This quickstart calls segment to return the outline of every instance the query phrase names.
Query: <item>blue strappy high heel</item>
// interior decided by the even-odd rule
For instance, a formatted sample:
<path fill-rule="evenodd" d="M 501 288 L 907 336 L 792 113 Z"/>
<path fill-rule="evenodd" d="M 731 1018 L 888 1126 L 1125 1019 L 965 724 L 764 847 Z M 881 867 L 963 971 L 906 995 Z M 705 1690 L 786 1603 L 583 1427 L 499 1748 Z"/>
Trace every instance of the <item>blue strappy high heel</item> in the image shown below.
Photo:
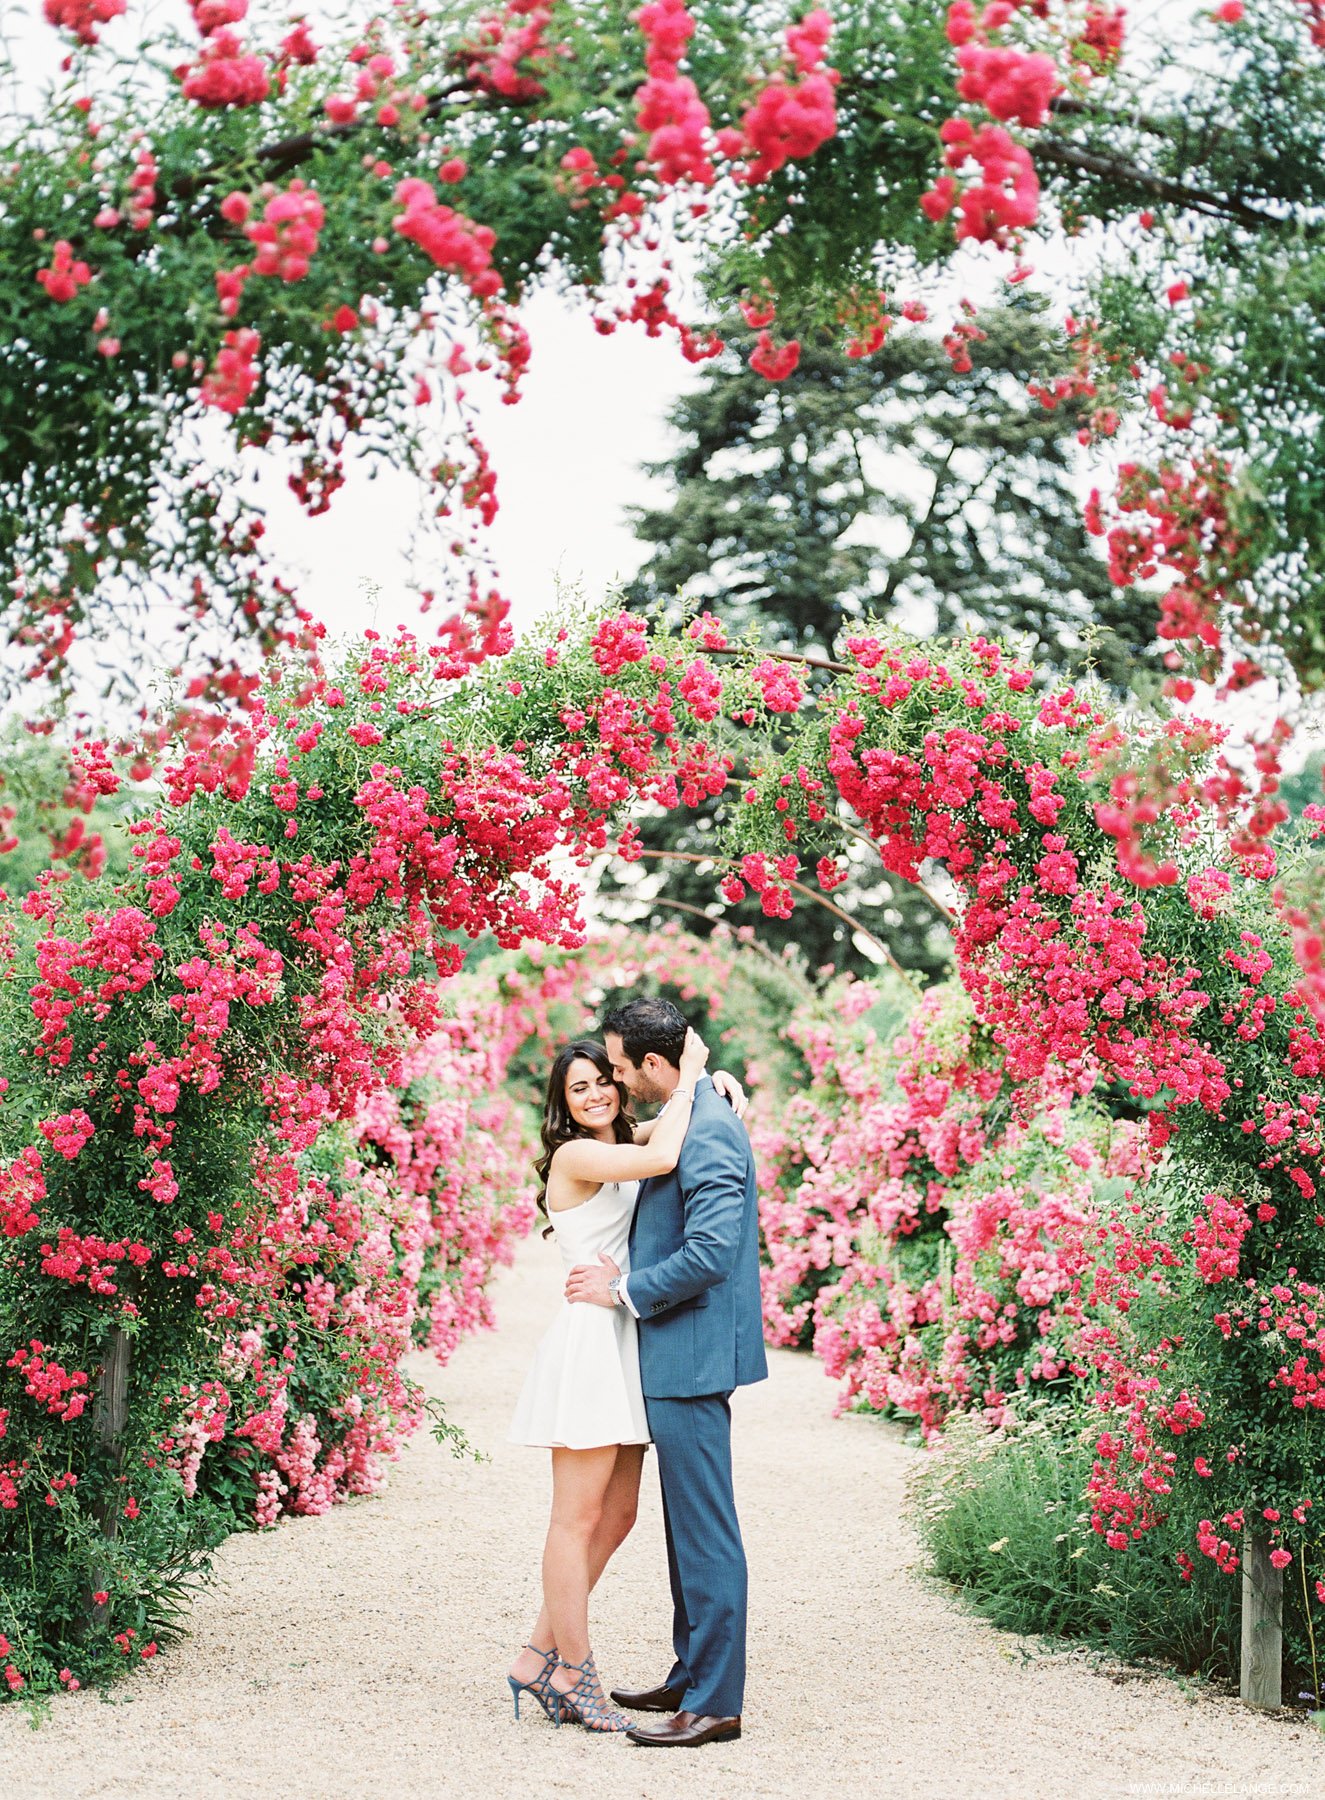
<path fill-rule="evenodd" d="M 593 1731 L 614 1733 L 625 1732 L 631 1721 L 622 1713 L 609 1706 L 602 1689 L 592 1654 L 581 1664 L 571 1664 L 563 1660 L 560 1666 L 577 1673 L 578 1678 L 571 1690 L 552 1689 L 559 1716 L 565 1716 Z"/>
<path fill-rule="evenodd" d="M 556 1690 L 551 1686 L 550 1675 L 558 1660 L 556 1649 L 545 1651 L 530 1643 L 525 1646 L 544 1659 L 543 1667 L 539 1674 L 527 1682 L 520 1682 L 508 1674 L 507 1681 L 513 1695 L 515 1718 L 519 1719 L 520 1694 L 525 1691 L 531 1694 L 554 1724 L 560 1725 L 560 1708 L 557 1702 Z"/>

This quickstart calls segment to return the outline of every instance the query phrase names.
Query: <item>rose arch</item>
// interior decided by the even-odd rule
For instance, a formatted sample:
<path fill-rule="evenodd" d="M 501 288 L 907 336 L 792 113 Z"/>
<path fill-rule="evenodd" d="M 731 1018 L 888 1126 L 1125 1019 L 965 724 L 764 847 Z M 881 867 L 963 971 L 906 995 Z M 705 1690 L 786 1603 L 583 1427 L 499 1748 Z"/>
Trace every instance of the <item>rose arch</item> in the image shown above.
<path fill-rule="evenodd" d="M 1050 1 L 757 9 L 735 1 L 391 7 L 334 44 L 248 0 L 190 0 L 159 43 L 130 39 L 127 0 L 41 0 L 69 55 L 55 103 L 0 154 L 0 530 L 7 638 L 67 705 L 80 645 L 123 647 L 163 603 L 178 620 L 178 703 L 124 733 L 139 772 L 163 756 L 161 804 L 131 820 L 129 871 L 79 884 L 59 868 L 3 915 L 5 1079 L 0 1131 L 0 1673 L 14 1694 L 99 1679 L 166 1643 L 185 1590 L 226 1531 L 366 1491 L 425 1409 L 401 1362 L 416 1343 L 443 1354 L 486 1314 L 485 1280 L 528 1219 L 520 1119 L 499 1086 L 530 1020 L 455 980 L 469 939 L 539 946 L 538 992 L 585 966 L 579 873 L 603 855 L 639 856 L 630 810 L 727 802 L 720 882 L 783 917 L 867 852 L 907 881 L 943 870 L 955 889 L 956 983 L 912 1014 L 858 984 L 796 1001 L 783 1044 L 800 1090 L 763 1134 L 766 1316 L 779 1341 L 812 1341 L 855 1403 L 1000 1426 L 1019 1392 L 1079 1392 L 1089 1530 L 1110 1555 L 1193 1592 L 1214 1619 L 1250 1544 L 1267 1593 L 1281 1579 L 1310 1656 L 1325 1577 L 1318 1540 L 1322 1342 L 1320 808 L 1286 839 L 1275 784 L 1292 705 L 1276 706 L 1247 767 L 1187 715 L 1146 727 L 1087 690 L 1050 691 L 989 642 L 927 651 L 865 621 L 819 663 L 732 645 L 709 617 L 672 634 L 627 615 L 576 616 L 521 647 L 471 524 L 491 521 L 497 481 L 471 412 L 470 379 L 492 374 L 513 400 L 531 352 L 516 304 L 541 279 L 585 297 L 600 328 L 672 333 L 691 359 L 718 347 L 684 315 L 677 267 L 744 310 L 760 375 L 783 379 L 811 332 L 866 358 L 893 332 L 934 326 L 955 372 L 968 366 L 977 309 L 955 292 L 981 253 L 985 278 L 1032 292 L 1036 230 L 1099 233 L 1106 250 L 1033 393 L 1071 414 L 1105 471 L 1086 511 L 1120 585 L 1168 579 L 1157 606 L 1171 696 L 1321 684 L 1319 401 L 1321 7 L 1202 8 L 1200 70 L 1171 116 L 1134 100 L 1157 46 L 1131 48 L 1121 8 Z M 331 505 L 352 456 L 409 462 L 430 490 L 453 609 L 431 643 L 405 636 L 330 656 L 232 474 L 263 451 L 314 515 Z M 74 752 L 66 801 L 77 810 L 118 788 L 117 758 L 88 734 Z"/>
<path fill-rule="evenodd" d="M 482 1313 L 482 1281 L 522 1216 L 476 1202 L 470 1165 L 481 1131 L 518 1158 L 492 1083 L 528 1024 L 513 1001 L 446 1003 L 468 935 L 552 946 L 554 967 L 583 943 L 573 865 L 632 848 L 631 805 L 686 807 L 732 781 L 731 856 L 768 911 L 786 910 L 799 872 L 831 890 L 857 818 L 891 869 L 942 864 L 962 896 L 955 932 L 962 1002 L 927 1000 L 895 1051 L 895 1098 L 882 1090 L 846 1021 L 870 995 L 794 1023 L 810 1075 L 803 1108 L 834 1085 L 835 1141 L 791 1113 L 767 1146 L 768 1314 L 787 1338 L 816 1325 L 821 1352 L 876 1404 L 901 1404 L 931 1426 L 955 1408 L 998 1414 L 1016 1387 L 1078 1379 L 1098 1410 L 1089 1500 L 1100 1535 L 1123 1557 L 1177 1516 L 1190 1568 L 1236 1569 L 1243 1531 L 1314 1568 L 1323 1364 L 1319 1319 L 1322 1032 L 1267 885 L 1228 860 L 1195 799 L 1155 821 L 1174 880 L 1139 889 L 1116 870 L 1111 796 L 1148 749 L 1089 692 L 1038 690 L 1029 672 L 980 640 L 940 657 L 863 629 L 812 695 L 797 664 L 728 647 L 710 618 L 673 637 L 627 614 L 578 620 L 483 667 L 462 690 L 434 680 L 435 659 L 411 639 L 367 643 L 322 678 L 273 666 L 259 705 L 220 757 L 188 751 L 168 769 L 165 803 L 134 821 L 131 873 L 83 886 L 49 874 L 9 919 L 4 1007 L 9 1053 L 0 1220 L 6 1239 L 0 1489 L 10 1685 L 85 1677 L 160 1644 L 188 1573 L 226 1528 L 366 1490 L 420 1409 L 399 1361 L 414 1340 L 446 1350 Z M 896 1256 L 937 1226 L 951 1249 L 929 1280 Z M 1169 1368 L 1181 1338 L 1200 1344 L 1201 1383 L 1176 1385 Z M 1164 753 L 1199 764 L 1209 746 L 1169 737 Z M 1089 1096 L 1126 1095 L 1121 1125 Z"/>

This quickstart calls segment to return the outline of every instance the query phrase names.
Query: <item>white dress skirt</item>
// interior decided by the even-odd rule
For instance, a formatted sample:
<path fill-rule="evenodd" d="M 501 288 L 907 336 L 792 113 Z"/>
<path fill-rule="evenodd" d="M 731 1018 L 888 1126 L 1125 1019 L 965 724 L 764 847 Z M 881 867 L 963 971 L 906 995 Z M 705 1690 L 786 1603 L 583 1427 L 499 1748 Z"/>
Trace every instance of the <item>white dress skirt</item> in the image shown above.
<path fill-rule="evenodd" d="M 608 1308 L 592 1303 L 571 1303 L 562 1298 L 557 1316 L 540 1342 L 517 1405 L 509 1440 L 533 1446 L 581 1449 L 613 1444 L 650 1443 L 640 1378 L 637 1322 L 624 1303 Z M 596 1263 L 601 1250 L 627 1273 L 629 1232 L 639 1187 L 639 1181 L 606 1183 L 583 1204 L 549 1214 L 565 1274 L 578 1264 Z"/>

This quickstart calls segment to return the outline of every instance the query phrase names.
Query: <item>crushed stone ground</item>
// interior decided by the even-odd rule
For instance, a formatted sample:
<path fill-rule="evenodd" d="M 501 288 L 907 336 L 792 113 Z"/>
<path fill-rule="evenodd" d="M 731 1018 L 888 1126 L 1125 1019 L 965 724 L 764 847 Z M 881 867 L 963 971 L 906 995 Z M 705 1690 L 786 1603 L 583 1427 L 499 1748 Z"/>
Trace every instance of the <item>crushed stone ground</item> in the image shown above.
<path fill-rule="evenodd" d="M 60 1696 L 37 1732 L 15 1705 L 0 1709 L 0 1794 L 7 1800 L 480 1800 L 540 1800 L 549 1794 L 636 1800 L 1088 1800 L 1325 1795 L 1325 1737 L 1300 1719 L 1256 1713 L 1195 1683 L 1101 1666 L 1083 1653 L 1054 1654 L 987 1627 L 913 1572 L 916 1546 L 898 1513 L 910 1449 L 875 1421 L 831 1418 L 833 1388 L 812 1358 L 775 1351 L 771 1379 L 734 1401 L 738 1497 L 751 1567 L 750 1673 L 742 1741 L 669 1755 L 549 1723 L 532 1705 L 515 1724 L 503 1672 L 532 1623 L 549 1485 L 546 1454 L 506 1444 L 505 1433 L 526 1365 L 557 1301 L 556 1254 L 535 1235 L 494 1285 L 500 1329 L 464 1344 L 446 1370 L 416 1357 L 414 1372 L 491 1460 L 458 1462 L 426 1435 L 409 1444 L 385 1494 L 225 1544 L 185 1641 L 103 1700 L 92 1694 Z M 670 1612 L 656 1474 L 649 1453 L 640 1523 L 595 1595 L 595 1651 L 608 1683 L 649 1684 L 666 1674 Z"/>

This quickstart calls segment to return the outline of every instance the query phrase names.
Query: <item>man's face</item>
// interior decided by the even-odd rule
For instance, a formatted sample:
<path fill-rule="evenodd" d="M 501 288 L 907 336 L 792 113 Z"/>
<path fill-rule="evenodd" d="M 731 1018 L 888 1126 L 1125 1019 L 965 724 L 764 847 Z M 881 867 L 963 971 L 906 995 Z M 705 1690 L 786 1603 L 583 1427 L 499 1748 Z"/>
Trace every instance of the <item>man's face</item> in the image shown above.
<path fill-rule="evenodd" d="M 668 1098 L 669 1090 L 659 1084 L 654 1071 L 656 1066 L 664 1066 L 662 1059 L 652 1052 L 645 1056 L 643 1066 L 638 1066 L 625 1055 L 623 1041 L 619 1035 L 610 1032 L 605 1034 L 605 1048 L 612 1065 L 613 1077 L 623 1085 L 632 1098 L 646 1102 L 659 1102 Z"/>

